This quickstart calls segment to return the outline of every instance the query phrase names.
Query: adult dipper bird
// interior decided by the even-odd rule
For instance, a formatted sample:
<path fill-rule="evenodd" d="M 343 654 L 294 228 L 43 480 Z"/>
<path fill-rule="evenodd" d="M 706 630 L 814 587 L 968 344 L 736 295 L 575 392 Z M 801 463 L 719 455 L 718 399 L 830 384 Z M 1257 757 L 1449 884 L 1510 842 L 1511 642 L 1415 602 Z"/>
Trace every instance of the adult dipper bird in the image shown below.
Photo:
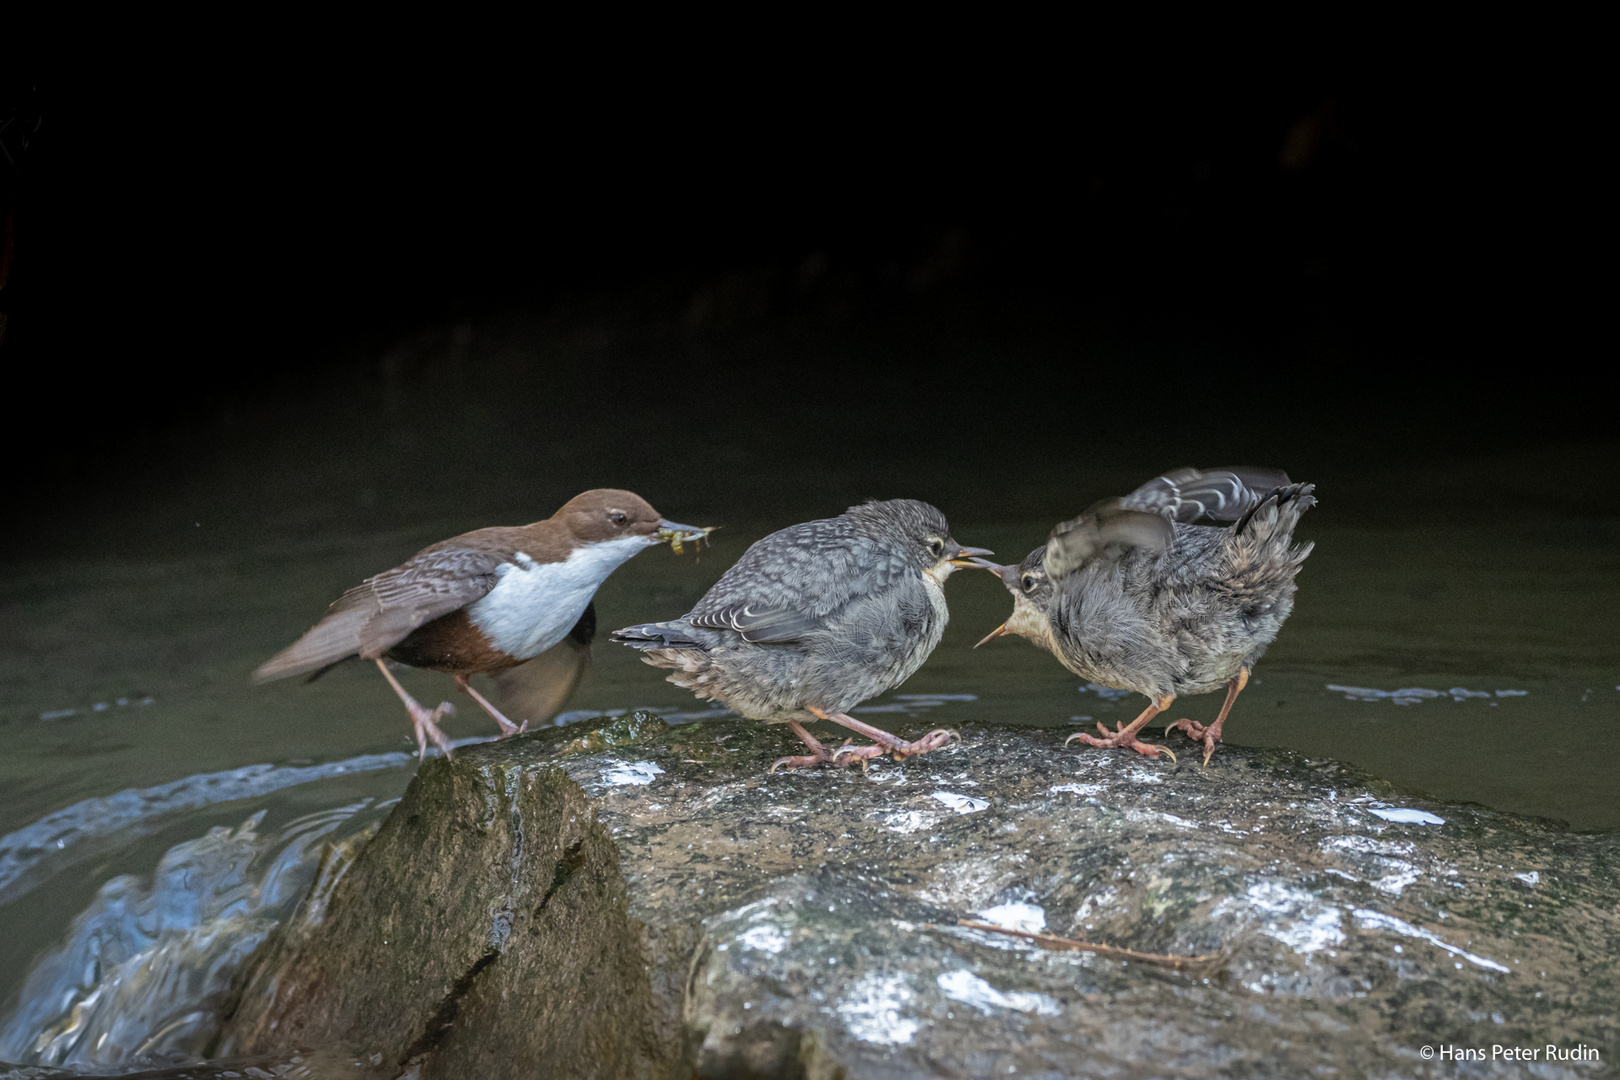
<path fill-rule="evenodd" d="M 1284 472 L 1265 469 L 1178 469 L 1154 480 L 1124 498 L 1098 502 L 1079 517 L 1055 527 L 1047 542 L 1014 567 L 975 561 L 998 574 L 1015 598 L 1013 616 L 977 644 L 1006 633 L 1018 634 L 1049 650 L 1071 671 L 1094 682 L 1147 695 L 1151 703 L 1134 721 L 1111 732 L 1099 722 L 1102 738 L 1082 733 L 1070 737 L 1098 747 L 1125 746 L 1155 758 L 1162 747 L 1138 741 L 1138 731 L 1179 696 L 1228 689 L 1216 721 L 1207 727 L 1185 718 L 1169 726 L 1203 742 L 1207 766 L 1228 714 L 1251 671 L 1292 610 L 1296 573 L 1314 545 L 1291 547 L 1292 533 L 1304 511 L 1315 504 L 1312 484 L 1292 484 Z M 1191 524 L 1200 516 L 1236 523 L 1226 528 Z"/>
<path fill-rule="evenodd" d="M 354 654 L 374 661 L 411 714 L 421 758 L 429 738 L 449 756 L 451 747 L 436 722 L 454 709 L 447 701 L 430 712 L 408 694 L 384 663 L 385 659 L 447 673 L 498 723 L 503 737 L 521 731 L 467 682 L 470 674 L 502 672 L 537 656 L 561 642 L 580 621 L 598 587 L 618 566 L 649 546 L 667 542 L 678 552 L 684 541 L 700 539 L 712 530 L 670 523 L 635 493 L 599 488 L 574 497 L 550 518 L 526 526 L 481 528 L 432 545 L 399 566 L 367 579 L 335 600 L 325 618 L 292 645 L 261 665 L 253 675 L 258 682 L 322 670 Z"/>
<path fill-rule="evenodd" d="M 841 766 L 890 753 L 897 759 L 934 750 L 957 734 L 939 729 L 912 743 L 846 715 L 852 707 L 902 682 L 922 664 L 938 644 L 949 617 L 942 586 L 954 569 L 988 550 L 962 547 L 952 537 L 945 517 L 934 506 L 914 500 L 869 501 L 837 517 L 798 524 L 769 535 L 752 545 L 690 612 L 676 620 L 628 627 L 614 632 L 613 639 L 645 652 L 648 664 L 671 670 L 667 680 L 755 720 L 786 724 L 809 749 L 809 755 L 783 757 L 770 767 L 810 767 L 826 761 Z M 813 718 L 831 721 L 873 739 L 874 745 L 827 750 L 802 726 Z"/>

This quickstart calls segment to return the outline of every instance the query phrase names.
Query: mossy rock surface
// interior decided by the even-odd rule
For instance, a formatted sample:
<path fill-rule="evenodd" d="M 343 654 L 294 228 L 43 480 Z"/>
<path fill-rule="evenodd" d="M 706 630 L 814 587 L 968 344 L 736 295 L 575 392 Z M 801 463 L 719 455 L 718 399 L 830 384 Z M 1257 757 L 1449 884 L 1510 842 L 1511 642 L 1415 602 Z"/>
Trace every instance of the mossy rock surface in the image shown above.
<path fill-rule="evenodd" d="M 1602 1061 L 1542 1061 L 1537 1076 L 1603 1076 L 1620 1050 L 1620 837 L 1412 797 L 1337 764 L 1224 746 L 1208 769 L 1112 751 L 1066 749 L 1052 730 L 965 726 L 962 743 L 908 762 L 768 775 L 769 763 L 792 748 L 785 729 L 711 723 L 672 729 L 646 715 L 484 744 L 425 765 L 378 834 L 354 860 L 329 866 L 300 911 L 255 957 L 217 1053 L 240 1057 L 337 1046 L 386 1075 L 422 1077 L 1067 1076 L 1458 1076 L 1455 1061 L 1423 1058 L 1422 1047 L 1598 1047 Z M 959 919 L 987 919 L 1147 952 L 1206 958 L 1183 971 L 960 926 Z M 1378 816 L 1399 808 L 1444 820 L 1423 825 Z"/>

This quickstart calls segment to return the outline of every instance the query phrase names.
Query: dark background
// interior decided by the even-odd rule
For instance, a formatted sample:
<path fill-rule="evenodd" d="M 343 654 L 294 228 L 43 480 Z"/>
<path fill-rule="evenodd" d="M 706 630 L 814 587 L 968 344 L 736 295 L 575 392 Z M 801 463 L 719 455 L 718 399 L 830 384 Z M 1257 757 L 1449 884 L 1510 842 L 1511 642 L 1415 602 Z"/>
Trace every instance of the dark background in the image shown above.
<path fill-rule="evenodd" d="M 4 87 L 12 261 L 0 299 L 12 404 L 4 438 L 22 517 L 5 542 L 31 551 L 102 536 L 131 506 L 193 518 L 199 498 L 235 529 L 322 525 L 289 509 L 349 483 L 343 505 L 390 523 L 434 507 L 527 521 L 591 482 L 649 486 L 656 504 L 747 499 L 758 516 L 840 507 L 845 496 L 949 493 L 967 515 L 1067 513 L 1107 489 L 1176 465 L 1252 461 L 1335 482 L 1342 507 L 1363 515 L 1534 512 L 1537 499 L 1599 513 L 1614 481 L 1597 474 L 1614 441 L 1589 363 L 1605 358 L 1589 317 L 1606 295 L 1607 202 L 1598 192 L 1601 136 L 1578 65 L 1549 81 L 1544 70 L 1318 63 L 1170 81 L 1145 71 L 1083 84 L 1049 63 L 1003 74 L 947 65 L 857 84 L 835 66 L 735 77 L 638 68 L 503 77 L 418 63 L 337 68 L 267 62 L 9 68 Z"/>

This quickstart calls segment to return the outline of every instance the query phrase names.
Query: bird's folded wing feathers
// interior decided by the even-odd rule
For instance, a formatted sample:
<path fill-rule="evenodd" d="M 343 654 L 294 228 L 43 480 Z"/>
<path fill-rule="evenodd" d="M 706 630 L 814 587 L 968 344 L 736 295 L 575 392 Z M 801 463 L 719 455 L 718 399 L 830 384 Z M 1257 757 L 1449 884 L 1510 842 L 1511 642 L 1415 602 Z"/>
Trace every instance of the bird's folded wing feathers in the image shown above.
<path fill-rule="evenodd" d="M 757 611 L 745 604 L 692 616 L 688 619 L 693 625 L 716 629 L 736 630 L 747 641 L 753 643 L 776 643 L 797 640 L 821 623 L 823 618 L 811 611 L 780 607 Z"/>
<path fill-rule="evenodd" d="M 1184 468 L 1169 472 L 1145 484 L 1119 501 L 1122 508 L 1160 514 L 1173 521 L 1187 523 L 1206 517 L 1220 521 L 1236 521 L 1274 490 L 1290 483 L 1287 474 L 1281 470 L 1251 467 L 1221 467 L 1205 469 Z"/>
<path fill-rule="evenodd" d="M 749 549 L 686 617 L 693 626 L 735 631 L 752 643 L 780 643 L 799 639 L 821 625 L 857 597 L 874 595 L 892 586 L 906 571 L 906 561 L 896 553 L 886 552 L 858 540 L 829 535 L 824 522 L 812 522 L 768 536 Z"/>
<path fill-rule="evenodd" d="M 1124 500 L 1112 499 L 1096 503 L 1077 518 L 1061 523 L 1053 529 L 1046 546 L 1042 568 L 1054 581 L 1100 558 L 1116 557 L 1136 547 L 1162 551 L 1172 541 L 1173 529 L 1170 520 L 1160 514 L 1123 505 Z"/>
<path fill-rule="evenodd" d="M 478 600 L 493 589 L 498 580 L 497 568 L 511 553 L 465 548 L 442 548 L 422 552 L 400 566 L 376 576 L 345 592 L 331 607 L 326 617 L 296 642 L 259 667 L 253 677 L 260 682 L 314 671 L 356 653 L 369 658 L 379 657 L 420 626 Z"/>

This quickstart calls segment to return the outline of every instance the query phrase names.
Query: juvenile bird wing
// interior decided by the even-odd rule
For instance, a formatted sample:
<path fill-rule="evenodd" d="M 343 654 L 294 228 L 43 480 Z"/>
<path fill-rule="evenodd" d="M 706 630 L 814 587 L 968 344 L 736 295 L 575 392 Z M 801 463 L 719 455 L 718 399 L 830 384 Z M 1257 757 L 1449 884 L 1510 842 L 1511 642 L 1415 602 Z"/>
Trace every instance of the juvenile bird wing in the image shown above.
<path fill-rule="evenodd" d="M 781 643 L 800 639 L 859 597 L 879 595 L 908 573 L 904 556 L 852 530 L 838 518 L 804 523 L 772 534 L 753 545 L 685 618 L 694 626 L 736 631 L 749 643 Z"/>
<path fill-rule="evenodd" d="M 400 566 L 373 577 L 342 594 L 322 620 L 295 643 L 260 666 L 253 675 L 260 682 L 314 671 L 356 653 L 368 658 L 378 657 L 424 624 L 478 600 L 493 589 L 498 580 L 497 567 L 511 556 L 510 552 L 454 547 L 428 548 Z"/>
<path fill-rule="evenodd" d="M 1160 514 L 1172 521 L 1188 523 L 1205 516 L 1218 521 L 1236 521 L 1274 490 L 1290 483 L 1287 474 L 1281 470 L 1249 467 L 1221 467 L 1204 469 L 1184 468 L 1171 471 L 1145 484 L 1119 501 L 1120 507 Z"/>
<path fill-rule="evenodd" d="M 1100 558 L 1118 556 L 1131 549 L 1140 548 L 1161 551 L 1170 544 L 1174 532 L 1170 519 L 1157 513 L 1127 506 L 1123 499 L 1108 499 L 1094 504 L 1078 517 L 1057 525 L 1049 536 L 1042 565 L 1048 577 L 1055 581 Z"/>

